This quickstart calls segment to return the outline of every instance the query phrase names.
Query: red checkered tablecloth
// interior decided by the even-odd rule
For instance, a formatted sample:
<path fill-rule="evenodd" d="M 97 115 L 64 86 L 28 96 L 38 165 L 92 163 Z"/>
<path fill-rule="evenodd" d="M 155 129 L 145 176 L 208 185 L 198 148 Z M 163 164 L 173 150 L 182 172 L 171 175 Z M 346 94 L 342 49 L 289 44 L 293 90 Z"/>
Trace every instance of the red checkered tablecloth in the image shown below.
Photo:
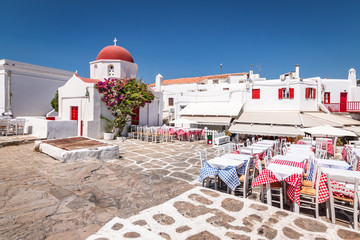
<path fill-rule="evenodd" d="M 285 179 L 285 180 L 289 185 L 287 189 L 287 194 L 290 200 L 293 201 L 296 199 L 297 204 L 300 204 L 300 198 L 301 178 L 302 178 L 301 174 L 292 174 L 292 175 Z M 260 185 L 274 183 L 274 182 L 278 182 L 278 180 L 275 176 L 271 170 L 268 169 L 264 169 L 261 174 L 256 178 L 255 179 L 252 184 L 252 187 Z"/>
<path fill-rule="evenodd" d="M 321 174 L 320 178 L 319 193 L 319 203 L 325 202 L 329 197 L 329 193 L 327 185 L 327 179 L 326 174 L 322 173 Z M 315 180 L 315 184 L 317 184 L 316 182 Z"/>
<path fill-rule="evenodd" d="M 284 165 L 300 168 L 304 169 L 305 166 L 304 163 L 291 161 L 284 160 L 273 159 L 270 163 L 278 164 L 280 165 Z"/>

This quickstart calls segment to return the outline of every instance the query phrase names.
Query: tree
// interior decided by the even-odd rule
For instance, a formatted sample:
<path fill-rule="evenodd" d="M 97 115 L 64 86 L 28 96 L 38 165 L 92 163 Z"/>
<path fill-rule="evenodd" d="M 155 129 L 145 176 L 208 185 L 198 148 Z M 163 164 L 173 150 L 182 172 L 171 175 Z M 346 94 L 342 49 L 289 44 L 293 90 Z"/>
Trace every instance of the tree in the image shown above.
<path fill-rule="evenodd" d="M 145 106 L 146 103 L 150 103 L 154 98 L 154 96 L 152 92 L 148 90 L 146 85 L 141 80 L 135 79 L 121 79 L 121 80 L 109 78 L 102 82 L 97 83 L 95 87 L 97 88 L 101 96 L 102 101 L 104 101 L 111 112 L 115 119 L 113 120 L 115 127 L 119 128 L 121 133 L 125 126 L 128 121 L 128 116 L 134 115 L 133 110 L 134 109 Z"/>
<path fill-rule="evenodd" d="M 58 92 L 57 90 L 55 96 L 51 101 L 51 103 L 50 103 L 53 108 L 57 113 L 58 111 Z"/>

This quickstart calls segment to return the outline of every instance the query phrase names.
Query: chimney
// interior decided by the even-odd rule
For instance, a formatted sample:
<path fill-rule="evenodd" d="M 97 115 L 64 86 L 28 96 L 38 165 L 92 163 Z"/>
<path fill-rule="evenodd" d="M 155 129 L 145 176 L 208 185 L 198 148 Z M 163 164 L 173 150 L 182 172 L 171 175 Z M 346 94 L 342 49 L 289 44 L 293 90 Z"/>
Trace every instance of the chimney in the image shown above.
<path fill-rule="evenodd" d="M 298 65 L 295 65 L 295 74 L 296 76 L 294 77 L 299 78 L 300 78 L 299 75 L 299 71 L 300 65 L 296 64 Z"/>
<path fill-rule="evenodd" d="M 350 87 L 355 87 L 357 86 L 356 73 L 355 69 L 353 68 L 351 68 L 348 72 L 348 79 L 350 82 Z"/>
<path fill-rule="evenodd" d="M 156 77 L 155 88 L 156 88 L 160 91 L 161 89 L 162 84 L 163 86 L 163 76 L 160 74 L 159 73 Z"/>

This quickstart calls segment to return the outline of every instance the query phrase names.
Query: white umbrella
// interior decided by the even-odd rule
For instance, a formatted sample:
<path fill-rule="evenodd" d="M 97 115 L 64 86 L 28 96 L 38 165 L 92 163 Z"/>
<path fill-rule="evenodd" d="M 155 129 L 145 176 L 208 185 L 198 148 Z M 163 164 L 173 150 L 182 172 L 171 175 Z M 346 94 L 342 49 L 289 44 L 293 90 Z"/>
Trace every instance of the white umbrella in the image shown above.
<path fill-rule="evenodd" d="M 177 124 L 196 124 L 197 122 L 195 121 L 183 118 L 178 118 L 178 119 L 170 121 L 170 123 Z"/>
<path fill-rule="evenodd" d="M 353 132 L 346 130 L 338 128 L 333 127 L 328 125 L 325 125 L 321 126 L 315 126 L 317 127 L 305 128 L 301 130 L 303 131 L 310 134 L 314 137 L 314 136 L 319 137 L 327 136 L 330 137 L 337 137 L 352 136 L 357 137 L 357 135 Z"/>

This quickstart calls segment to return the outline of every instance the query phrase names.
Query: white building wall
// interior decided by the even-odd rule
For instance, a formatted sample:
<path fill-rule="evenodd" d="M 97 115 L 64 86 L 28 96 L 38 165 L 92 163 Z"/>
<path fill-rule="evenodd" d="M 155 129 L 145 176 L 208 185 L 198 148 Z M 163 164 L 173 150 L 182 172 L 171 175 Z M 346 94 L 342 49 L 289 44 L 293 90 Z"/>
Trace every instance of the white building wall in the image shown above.
<path fill-rule="evenodd" d="M 322 79 L 322 83 L 324 86 L 324 92 L 330 92 L 330 103 L 340 103 L 340 93 L 345 91 L 348 92 L 350 91 L 350 82 L 346 79 Z M 350 96 L 348 96 L 348 101 L 353 101 L 350 99 Z M 358 98 L 360 97 L 358 94 Z"/>
<path fill-rule="evenodd" d="M 91 62 L 90 63 L 90 78 L 102 80 L 103 82 L 104 78 L 109 78 L 114 77 L 123 79 L 126 78 L 136 78 L 137 76 L 137 72 L 138 68 L 137 64 L 121 60 L 99 60 Z M 108 71 L 108 66 L 113 64 L 114 68 L 114 76 L 109 76 Z"/>
<path fill-rule="evenodd" d="M 8 89 L 8 72 L 11 72 L 11 110 L 14 116 L 43 116 L 47 113 L 52 110 L 50 103 L 56 92 L 59 87 L 65 84 L 65 83 L 74 72 L 65 71 L 57 69 L 45 67 L 24 63 L 4 59 L 0 61 L 0 114 L 8 109 L 7 103 Z"/>

